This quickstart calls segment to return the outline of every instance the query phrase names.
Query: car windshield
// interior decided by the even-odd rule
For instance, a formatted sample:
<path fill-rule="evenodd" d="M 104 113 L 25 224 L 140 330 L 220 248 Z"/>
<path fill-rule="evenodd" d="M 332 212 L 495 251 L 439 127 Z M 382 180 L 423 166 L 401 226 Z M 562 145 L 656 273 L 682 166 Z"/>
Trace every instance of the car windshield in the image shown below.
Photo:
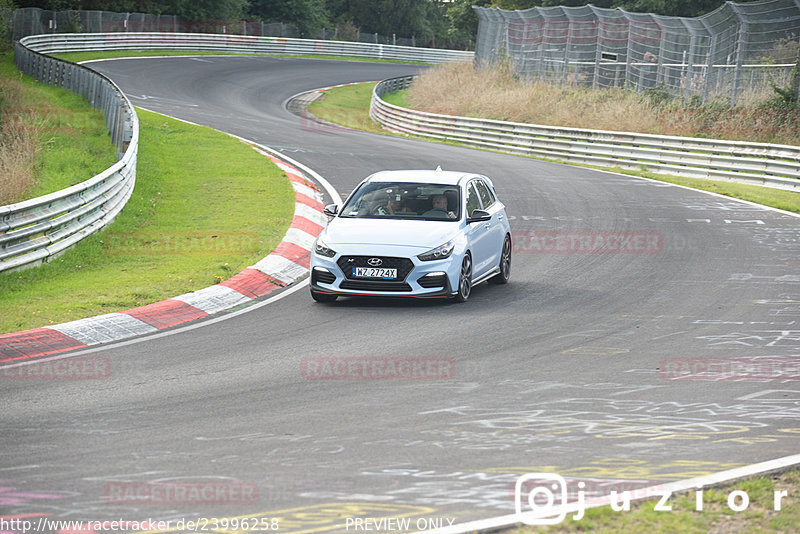
<path fill-rule="evenodd" d="M 355 218 L 435 220 L 440 221 L 458 221 L 461 215 L 461 203 L 460 188 L 455 185 L 400 182 L 370 182 L 364 184 L 351 194 L 345 203 L 340 213 L 340 217 Z"/>

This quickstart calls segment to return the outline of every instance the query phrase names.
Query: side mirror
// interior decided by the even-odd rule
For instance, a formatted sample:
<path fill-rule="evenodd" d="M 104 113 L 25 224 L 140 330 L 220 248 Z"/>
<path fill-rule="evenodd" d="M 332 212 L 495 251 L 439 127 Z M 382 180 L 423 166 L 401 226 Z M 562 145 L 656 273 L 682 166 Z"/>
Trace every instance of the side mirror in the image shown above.
<path fill-rule="evenodd" d="M 323 212 L 326 215 L 332 217 L 336 216 L 338 214 L 339 206 L 336 204 L 329 204 L 324 207 Z"/>
<path fill-rule="evenodd" d="M 487 221 L 491 220 L 492 217 L 490 213 L 486 211 L 477 209 L 472 212 L 471 216 L 467 218 L 467 223 L 480 222 Z"/>

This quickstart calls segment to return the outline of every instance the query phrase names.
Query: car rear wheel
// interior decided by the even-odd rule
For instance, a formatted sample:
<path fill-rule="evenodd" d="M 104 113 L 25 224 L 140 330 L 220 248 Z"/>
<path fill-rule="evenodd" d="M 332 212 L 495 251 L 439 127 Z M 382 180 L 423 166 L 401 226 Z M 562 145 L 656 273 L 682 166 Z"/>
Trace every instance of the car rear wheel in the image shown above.
<path fill-rule="evenodd" d="M 507 284 L 510 276 L 511 260 L 511 249 L 512 249 L 510 236 L 507 235 L 504 241 L 499 266 L 500 272 L 496 275 L 488 280 L 489 283 L 494 284 Z"/>
<path fill-rule="evenodd" d="M 472 285 L 472 263 L 470 254 L 466 253 L 462 262 L 461 270 L 459 276 L 459 281 L 458 290 L 455 296 L 455 300 L 459 302 L 465 302 L 469 297 Z"/>
<path fill-rule="evenodd" d="M 311 295 L 315 301 L 324 303 L 333 302 L 337 299 L 338 295 L 332 294 L 322 293 L 316 292 L 312 290 Z"/>

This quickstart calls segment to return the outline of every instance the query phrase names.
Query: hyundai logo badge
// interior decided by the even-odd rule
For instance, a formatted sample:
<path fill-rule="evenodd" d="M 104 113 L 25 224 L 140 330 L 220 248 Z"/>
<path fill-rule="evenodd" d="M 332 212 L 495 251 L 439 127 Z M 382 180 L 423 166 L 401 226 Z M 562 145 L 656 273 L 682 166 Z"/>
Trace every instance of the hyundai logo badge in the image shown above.
<path fill-rule="evenodd" d="M 376 267 L 382 265 L 383 261 L 379 258 L 370 258 L 367 262 L 369 266 Z"/>

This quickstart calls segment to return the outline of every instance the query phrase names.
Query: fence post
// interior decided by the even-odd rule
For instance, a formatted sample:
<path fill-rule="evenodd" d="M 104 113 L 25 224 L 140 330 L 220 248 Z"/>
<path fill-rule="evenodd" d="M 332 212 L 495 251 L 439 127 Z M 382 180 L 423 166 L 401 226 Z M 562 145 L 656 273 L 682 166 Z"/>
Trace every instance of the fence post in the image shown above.
<path fill-rule="evenodd" d="M 796 108 L 800 106 L 800 45 L 798 48 L 798 55 L 795 67 L 794 66 L 793 87 L 793 100 Z"/>
<path fill-rule="evenodd" d="M 600 64 L 602 57 L 602 28 L 600 24 L 600 16 L 598 15 L 597 8 L 590 4 L 589 5 L 593 15 L 592 23 L 597 27 L 595 43 L 595 62 L 592 77 L 592 88 L 596 90 L 599 86 Z"/>
<path fill-rule="evenodd" d="M 634 69 L 636 68 L 633 63 L 633 54 L 631 28 L 631 18 L 624 9 L 619 9 L 625 17 L 627 27 L 626 46 L 626 53 L 625 76 L 623 87 L 628 90 L 632 84 L 633 86 L 634 74 Z M 640 91 L 641 79 L 641 68 L 639 79 L 636 83 L 636 92 Z"/>
<path fill-rule="evenodd" d="M 736 15 L 739 21 L 739 29 L 736 46 L 736 60 L 733 83 L 730 101 L 730 107 L 734 107 L 737 102 L 739 94 L 739 88 L 741 84 L 742 68 L 744 62 L 745 46 L 748 30 L 748 24 L 737 5 L 729 1 L 726 5 L 730 6 Z"/>
<path fill-rule="evenodd" d="M 689 100 L 691 89 L 692 81 L 694 74 L 694 58 L 696 54 L 696 50 L 697 36 L 695 31 L 683 18 L 681 19 L 690 35 L 690 42 L 687 60 L 687 66 L 684 84 L 685 84 L 684 91 L 684 100 Z"/>
<path fill-rule="evenodd" d="M 572 48 L 572 39 L 574 27 L 574 22 L 568 11 L 564 10 L 564 13 L 567 18 L 567 36 L 564 48 L 562 71 L 560 85 L 568 85 L 569 75 L 570 52 Z"/>

